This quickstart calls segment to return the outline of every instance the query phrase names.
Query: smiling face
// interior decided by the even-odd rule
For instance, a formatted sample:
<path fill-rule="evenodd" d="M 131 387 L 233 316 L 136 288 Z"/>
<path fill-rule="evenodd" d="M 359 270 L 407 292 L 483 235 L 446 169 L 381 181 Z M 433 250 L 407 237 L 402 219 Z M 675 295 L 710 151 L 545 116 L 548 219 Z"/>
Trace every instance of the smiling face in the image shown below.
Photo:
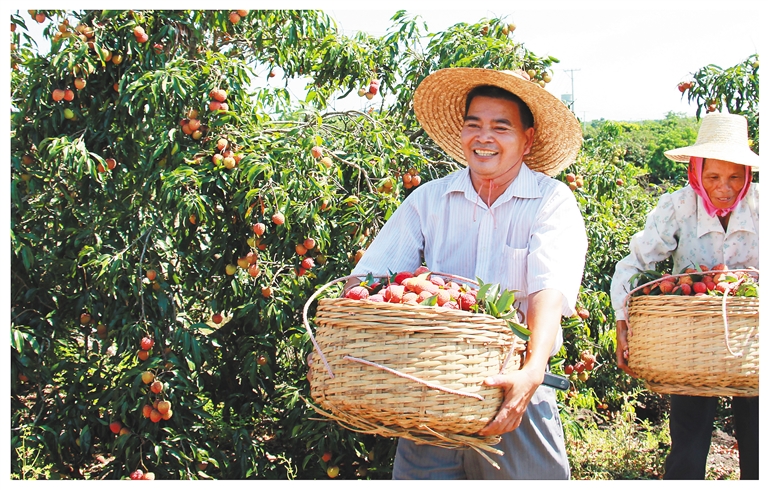
<path fill-rule="evenodd" d="M 701 184 L 713 204 L 716 208 L 723 209 L 733 206 L 741 190 L 744 186 L 746 182 L 746 167 L 741 165 L 726 161 L 714 159 L 705 159 L 702 167 Z"/>
<path fill-rule="evenodd" d="M 530 152 L 534 137 L 534 128 L 523 129 L 518 105 L 512 101 L 484 96 L 476 96 L 472 100 L 467 111 L 461 133 L 462 148 L 474 182 L 477 187 L 477 180 L 507 182 L 512 180 L 519 171 L 523 156 Z"/>

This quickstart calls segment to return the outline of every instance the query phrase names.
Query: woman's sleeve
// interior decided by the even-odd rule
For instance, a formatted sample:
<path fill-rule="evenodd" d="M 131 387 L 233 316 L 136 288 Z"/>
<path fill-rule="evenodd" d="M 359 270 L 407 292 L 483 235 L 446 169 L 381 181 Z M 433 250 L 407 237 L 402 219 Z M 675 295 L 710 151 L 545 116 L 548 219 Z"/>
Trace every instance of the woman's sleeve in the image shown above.
<path fill-rule="evenodd" d="M 617 263 L 611 285 L 611 299 L 617 320 L 626 320 L 624 309 L 624 303 L 627 293 L 631 290 L 630 279 L 638 272 L 655 268 L 656 264 L 668 258 L 677 247 L 678 243 L 678 227 L 673 199 L 669 193 L 661 197 L 656 207 L 648 216 L 644 229 L 633 236 L 629 245 L 629 254 Z"/>

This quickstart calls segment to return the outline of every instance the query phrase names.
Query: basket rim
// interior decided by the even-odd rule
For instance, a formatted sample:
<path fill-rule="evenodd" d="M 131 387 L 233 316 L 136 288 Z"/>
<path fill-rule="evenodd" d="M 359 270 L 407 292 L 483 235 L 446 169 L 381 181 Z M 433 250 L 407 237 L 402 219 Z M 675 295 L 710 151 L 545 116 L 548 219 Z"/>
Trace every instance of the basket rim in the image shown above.
<path fill-rule="evenodd" d="M 329 364 L 322 352 L 310 327 L 308 317 L 308 310 L 313 301 L 324 291 L 332 285 L 352 278 L 369 277 L 368 273 L 364 274 L 352 274 L 332 280 L 317 289 L 306 301 L 302 311 L 302 316 L 303 324 L 328 373 L 333 378 L 333 373 Z M 477 281 L 460 276 L 436 271 L 429 271 L 429 273 L 451 278 L 463 282 L 479 285 Z M 447 312 L 464 311 L 462 310 L 456 310 L 439 307 L 428 307 L 432 312 L 438 308 Z M 346 298 L 327 298 L 325 299 L 356 301 L 359 307 L 360 300 L 349 300 Z M 374 305 L 394 305 L 391 303 L 369 302 L 365 301 Z M 377 278 L 389 278 L 391 275 L 373 275 Z M 467 312 L 462 312 L 478 316 L 486 314 L 480 314 Z M 402 305 L 408 307 L 413 307 L 417 305 Z M 487 314 L 488 318 L 495 318 Z M 446 313 L 438 311 L 438 313 Z M 497 319 L 503 321 L 503 319 Z"/>

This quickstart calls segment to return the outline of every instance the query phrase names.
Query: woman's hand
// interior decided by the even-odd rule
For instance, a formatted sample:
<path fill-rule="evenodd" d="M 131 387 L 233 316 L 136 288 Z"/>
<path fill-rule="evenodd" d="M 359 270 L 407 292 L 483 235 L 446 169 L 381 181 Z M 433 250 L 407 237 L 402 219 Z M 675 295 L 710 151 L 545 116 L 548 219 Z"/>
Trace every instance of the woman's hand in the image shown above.
<path fill-rule="evenodd" d="M 638 376 L 632 371 L 628 365 L 629 356 L 628 341 L 627 337 L 628 333 L 628 327 L 625 320 L 618 320 L 616 326 L 616 340 L 617 344 L 616 351 L 616 358 L 618 367 L 634 378 Z"/>

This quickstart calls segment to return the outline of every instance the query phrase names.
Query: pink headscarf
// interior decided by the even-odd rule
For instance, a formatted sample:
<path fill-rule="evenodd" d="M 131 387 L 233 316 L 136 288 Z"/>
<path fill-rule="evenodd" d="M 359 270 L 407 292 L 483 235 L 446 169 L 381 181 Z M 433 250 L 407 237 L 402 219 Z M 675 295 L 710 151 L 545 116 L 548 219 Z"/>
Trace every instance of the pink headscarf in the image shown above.
<path fill-rule="evenodd" d="M 696 193 L 701 197 L 708 215 L 722 217 L 728 215 L 738 204 L 746 194 L 750 186 L 752 179 L 751 166 L 744 166 L 746 174 L 746 180 L 744 185 L 736 199 L 733 205 L 727 208 L 716 208 L 711 201 L 707 193 L 704 189 L 701 183 L 701 177 L 704 158 L 700 157 L 690 157 L 688 172 L 689 183 Z"/>

